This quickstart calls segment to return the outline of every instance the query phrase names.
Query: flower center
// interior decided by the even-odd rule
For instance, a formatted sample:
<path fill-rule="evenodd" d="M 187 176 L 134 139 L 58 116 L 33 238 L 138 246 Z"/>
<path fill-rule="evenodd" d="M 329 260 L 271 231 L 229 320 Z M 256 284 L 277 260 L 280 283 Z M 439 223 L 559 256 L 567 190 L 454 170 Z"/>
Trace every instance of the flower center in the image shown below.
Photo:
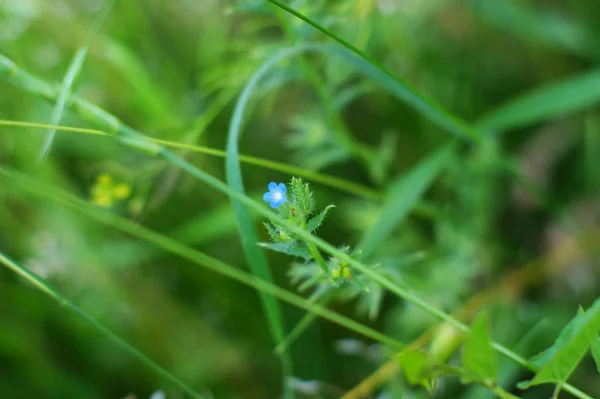
<path fill-rule="evenodd" d="M 273 200 L 278 201 L 280 201 L 282 198 L 282 193 L 279 191 L 275 191 L 272 196 Z"/>

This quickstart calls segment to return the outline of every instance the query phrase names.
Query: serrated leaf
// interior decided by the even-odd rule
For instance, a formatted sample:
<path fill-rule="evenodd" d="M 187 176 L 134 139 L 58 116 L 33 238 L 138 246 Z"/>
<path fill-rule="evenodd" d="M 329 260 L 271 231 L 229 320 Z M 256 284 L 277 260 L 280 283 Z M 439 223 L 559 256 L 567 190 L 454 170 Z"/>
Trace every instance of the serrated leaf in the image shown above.
<path fill-rule="evenodd" d="M 422 352 L 411 350 L 404 350 L 398 357 L 402 370 L 407 381 L 412 385 L 420 385 L 429 390 L 433 389 L 432 381 L 432 377 L 426 355 Z"/>
<path fill-rule="evenodd" d="M 259 246 L 278 252 L 286 254 L 291 256 L 298 257 L 308 260 L 312 258 L 310 252 L 307 247 L 301 244 L 293 244 L 285 243 L 287 244 L 279 243 L 259 243 Z"/>
<path fill-rule="evenodd" d="M 598 372 L 600 373 L 600 336 L 597 336 L 595 340 L 592 341 L 591 351 L 597 367 Z"/>
<path fill-rule="evenodd" d="M 462 364 L 467 374 L 466 378 L 476 381 L 495 381 L 497 377 L 497 361 L 494 350 L 491 344 L 491 338 L 488 329 L 487 313 L 481 312 L 476 318 L 467 339 L 462 355 Z"/>
<path fill-rule="evenodd" d="M 310 232 L 316 231 L 315 230 L 320 227 L 328 213 L 331 209 L 335 208 L 335 205 L 331 204 L 324 209 L 316 216 L 310 219 L 307 225 L 307 230 Z"/>
<path fill-rule="evenodd" d="M 564 384 L 588 350 L 594 341 L 598 339 L 598 332 L 600 329 L 600 299 L 597 299 L 594 303 L 586 312 L 580 311 L 576 317 L 569 322 L 559 335 L 553 346 L 539 355 L 535 356 L 532 360 L 540 369 L 531 381 L 520 383 L 518 387 L 524 389 L 531 386 L 546 383 L 553 383 Z"/>

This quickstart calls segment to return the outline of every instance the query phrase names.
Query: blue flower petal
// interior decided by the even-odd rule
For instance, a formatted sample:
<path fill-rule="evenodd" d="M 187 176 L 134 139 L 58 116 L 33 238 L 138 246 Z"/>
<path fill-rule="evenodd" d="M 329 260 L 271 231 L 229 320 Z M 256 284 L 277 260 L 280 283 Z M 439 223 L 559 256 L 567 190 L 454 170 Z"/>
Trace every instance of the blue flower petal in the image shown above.
<path fill-rule="evenodd" d="M 285 197 L 283 198 L 278 201 L 276 201 L 276 207 L 278 207 L 282 205 L 286 202 L 286 198 Z"/>
<path fill-rule="evenodd" d="M 274 182 L 270 182 L 268 185 L 268 190 L 271 191 L 271 192 L 276 190 L 277 188 L 277 184 Z"/>
<path fill-rule="evenodd" d="M 263 196 L 263 200 L 267 202 L 271 202 L 272 200 L 272 193 L 270 192 L 266 192 Z"/>
<path fill-rule="evenodd" d="M 286 185 L 283 183 L 279 183 L 277 187 L 282 193 L 286 193 Z"/>

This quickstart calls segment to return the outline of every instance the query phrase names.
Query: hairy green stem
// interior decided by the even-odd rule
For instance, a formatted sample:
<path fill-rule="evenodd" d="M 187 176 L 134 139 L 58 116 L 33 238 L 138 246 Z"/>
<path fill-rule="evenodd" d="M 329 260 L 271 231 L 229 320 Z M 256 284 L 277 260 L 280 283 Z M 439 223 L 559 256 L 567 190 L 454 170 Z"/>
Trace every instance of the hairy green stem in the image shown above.
<path fill-rule="evenodd" d="M 314 259 L 321 268 L 323 272 L 328 273 L 328 268 L 327 264 L 319 251 L 312 242 L 306 241 L 305 242 L 308 247 L 310 252 Z"/>

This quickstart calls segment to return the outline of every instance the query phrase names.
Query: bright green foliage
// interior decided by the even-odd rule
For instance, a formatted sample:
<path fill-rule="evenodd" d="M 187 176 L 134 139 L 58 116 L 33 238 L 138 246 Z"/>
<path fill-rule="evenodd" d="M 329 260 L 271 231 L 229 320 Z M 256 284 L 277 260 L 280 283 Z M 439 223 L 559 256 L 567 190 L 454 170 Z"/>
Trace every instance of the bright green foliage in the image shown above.
<path fill-rule="evenodd" d="M 335 204 L 334 206 L 333 204 L 328 206 L 324 209 L 317 215 L 309 220 L 307 226 L 307 231 L 312 232 L 318 229 L 318 227 L 322 224 L 326 217 L 328 213 L 331 209 L 335 208 Z"/>
<path fill-rule="evenodd" d="M 259 243 L 260 246 L 274 251 L 286 254 L 292 256 L 302 258 L 308 260 L 312 258 L 309 250 L 304 243 L 297 243 L 293 242 L 285 243 L 278 242 L 274 243 Z"/>
<path fill-rule="evenodd" d="M 531 362 L 541 368 L 532 380 L 518 385 L 522 388 L 527 388 L 531 386 L 546 383 L 555 383 L 560 385 L 564 384 L 580 362 L 594 341 L 598 341 L 598 331 L 600 331 L 600 298 L 594 302 L 594 304 L 586 311 L 580 310 L 577 314 L 562 331 L 552 347 L 531 359 Z"/>
<path fill-rule="evenodd" d="M 322 292 L 335 289 L 337 297 L 345 300 L 358 299 L 357 308 L 360 313 L 366 314 L 373 320 L 378 314 L 384 294 L 383 288 L 367 276 L 354 270 L 348 262 L 340 258 L 333 256 L 327 259 L 323 258 L 318 249 L 302 239 L 285 227 L 273 222 L 266 222 L 264 224 L 272 243 L 258 243 L 264 248 L 298 258 L 303 259 L 306 263 L 294 263 L 289 272 L 292 283 L 297 284 L 301 291 L 313 289 L 317 292 Z M 277 209 L 278 213 L 288 221 L 310 233 L 316 231 L 324 221 L 329 212 L 335 205 L 329 205 L 315 216 L 315 199 L 308 183 L 304 183 L 302 179 L 293 177 L 289 185 L 288 192 L 289 200 Z M 361 259 L 363 251 L 346 245 L 338 249 L 355 261 Z M 371 267 L 391 279 L 396 280 L 395 276 L 386 269 L 377 265 Z"/>
<path fill-rule="evenodd" d="M 288 201 L 277 209 L 278 213 L 287 220 L 291 222 L 296 226 L 310 232 L 315 231 L 323 222 L 329 210 L 335 207 L 335 205 L 329 205 L 317 215 L 312 218 L 315 208 L 315 199 L 308 183 L 304 183 L 302 179 L 293 177 L 288 188 Z M 266 222 L 264 225 L 272 241 L 278 245 L 273 245 L 262 243 L 262 246 L 271 250 L 294 256 L 298 256 L 308 260 L 314 258 L 314 254 L 310 255 L 310 250 L 307 244 L 298 239 L 297 235 L 282 226 L 272 222 Z"/>
<path fill-rule="evenodd" d="M 465 373 L 464 377 L 465 381 L 473 381 L 484 382 L 487 384 L 493 383 L 497 377 L 497 362 L 496 355 L 491 344 L 491 338 L 488 329 L 488 318 L 486 312 L 480 312 L 473 323 L 472 327 L 467 339 L 462 355 L 462 363 Z"/>
<path fill-rule="evenodd" d="M 291 201 L 290 210 L 292 215 L 306 223 L 308 217 L 313 213 L 315 206 L 315 201 L 314 196 L 310 188 L 308 183 L 304 183 L 302 179 L 293 177 L 291 181 L 290 196 Z M 296 211 L 299 213 L 296 215 Z"/>
<path fill-rule="evenodd" d="M 464 333 L 462 332 L 454 326 L 448 323 L 444 323 L 437 330 L 430 345 L 429 354 L 432 360 L 436 361 L 438 363 L 444 363 L 457 351 L 464 339 Z"/>
<path fill-rule="evenodd" d="M 592 342 L 591 349 L 593 358 L 594 358 L 599 374 L 600 372 L 600 336 L 597 336 Z"/>
<path fill-rule="evenodd" d="M 436 394 L 437 399 L 491 399 L 491 395 L 513 399 L 514 385 L 527 369 L 535 373 L 553 360 L 551 351 L 540 357 L 537 366 L 517 354 L 530 355 L 535 346 L 527 331 L 544 319 L 560 330 L 558 315 L 599 291 L 593 278 L 597 237 L 585 230 L 594 222 L 599 167 L 597 126 L 599 35 L 592 2 L 516 0 L 359 0 L 337 1 L 316 0 L 146 1 L 119 1 L 84 62 L 83 50 L 68 64 L 102 6 L 112 0 L 56 2 L 8 0 L 0 3 L 0 115 L 0 156 L 2 164 L 0 214 L 2 251 L 21 260 L 18 275 L 28 268 L 76 299 L 84 309 L 149 353 L 161 377 L 155 378 L 97 341 L 96 333 L 50 307 L 17 278 L 0 274 L 2 299 L 0 345 L 5 373 L 0 377 L 2 397 L 144 397 L 161 387 L 169 398 L 184 396 L 184 387 L 169 386 L 162 364 L 208 397 L 290 397 L 331 398 L 357 385 L 370 391 L 349 397 L 425 398 L 429 396 L 392 374 L 375 384 L 367 376 L 395 351 L 441 322 L 429 351 L 407 353 L 405 371 L 411 382 L 433 389 L 433 381 L 451 374 Z M 479 386 L 460 386 L 457 350 L 471 330 L 451 313 L 470 301 L 498 303 L 493 329 L 503 344 L 481 339 L 503 356 L 496 379 L 468 376 L 463 382 Z M 326 190 L 337 189 L 335 203 L 342 209 L 360 197 L 361 205 L 336 218 L 335 228 L 320 229 L 334 206 L 314 206 L 314 197 L 303 181 L 288 183 L 289 207 L 274 211 L 257 201 L 257 188 L 275 177 L 298 176 Z M 107 171 L 136 187 L 128 219 L 116 216 L 127 211 L 124 206 L 104 210 L 90 203 L 87 193 L 95 175 Z M 290 276 L 307 299 L 272 283 L 266 248 L 291 256 Z M 595 367 L 590 360 L 577 366 L 583 391 L 567 383 L 558 387 L 581 399 L 600 398 Z M 39 128 L 60 134 L 50 157 L 38 168 L 31 165 L 42 144 Z M 559 267 L 521 270 L 522 261 L 546 255 L 549 246 L 568 256 L 552 257 Z M 346 338 L 365 337 L 354 349 L 351 371 L 342 362 L 336 340 Z M 326 309 L 345 299 L 344 314 L 355 308 L 377 321 L 371 327 Z M 288 346 L 318 315 L 324 317 L 293 349 L 269 353 L 269 331 L 278 347 Z M 569 148 L 559 151 L 548 130 L 568 139 Z M 404 254 L 428 254 L 419 264 L 403 264 Z M 259 217 L 268 222 L 262 249 L 256 225 Z M 280 299 L 304 310 L 304 321 L 289 329 L 298 315 Z M 527 399 L 548 399 L 544 387 L 526 392 Z M 278 281 L 288 267 L 282 256 L 276 256 Z M 203 146 L 223 144 L 223 127 L 230 120 L 226 149 Z M 447 132 L 459 137 L 447 155 L 439 155 L 449 143 Z M 550 283 L 553 289 L 528 290 L 530 282 Z M 583 251 L 561 251 L 563 237 Z M 221 180 L 222 161 L 211 156 L 227 157 L 226 182 Z M 596 360 L 600 358 L 596 332 L 590 346 Z M 510 286 L 487 290 L 487 286 L 508 281 Z M 479 329 L 475 324 L 469 345 L 474 346 Z M 83 201 L 52 186 L 85 196 Z M 518 135 L 493 134 L 507 132 L 518 126 Z M 64 262 L 62 270 L 43 268 Z M 69 373 L 92 367 L 95 373 Z M 66 126 L 40 125 L 61 120 Z M 315 171 L 327 168 L 336 178 Z M 560 271 L 549 280 L 542 273 Z M 342 326 L 331 333 L 330 321 Z M 523 201 L 532 194 L 541 201 Z M 214 258 L 194 248 L 206 248 Z M 237 289 L 238 281 L 251 289 Z"/>
<path fill-rule="evenodd" d="M 422 352 L 413 350 L 405 350 L 398 356 L 398 360 L 400 363 L 401 368 L 406 379 L 411 385 L 419 385 L 432 392 L 434 388 L 434 381 L 432 371 L 426 354 Z"/>

